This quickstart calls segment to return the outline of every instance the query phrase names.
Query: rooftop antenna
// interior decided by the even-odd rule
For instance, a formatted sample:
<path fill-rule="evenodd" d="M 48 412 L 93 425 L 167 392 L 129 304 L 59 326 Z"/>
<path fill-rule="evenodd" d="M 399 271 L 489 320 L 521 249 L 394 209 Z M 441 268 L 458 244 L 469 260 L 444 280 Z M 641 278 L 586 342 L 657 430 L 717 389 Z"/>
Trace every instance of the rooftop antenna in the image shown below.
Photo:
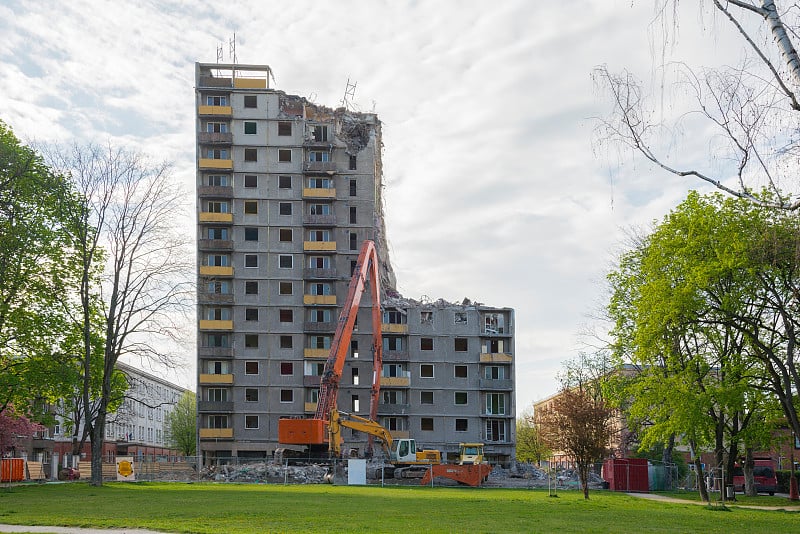
<path fill-rule="evenodd" d="M 219 43 L 217 47 L 216 56 L 216 60 L 218 64 L 223 61 L 223 48 L 222 43 Z"/>
<path fill-rule="evenodd" d="M 234 33 L 232 38 L 229 41 L 229 56 L 232 60 L 232 63 L 235 64 L 239 61 L 237 61 L 236 48 L 236 34 Z"/>
<path fill-rule="evenodd" d="M 344 94 L 343 98 L 341 102 L 343 107 L 350 111 L 352 107 L 352 100 L 353 100 L 357 82 L 351 83 L 349 77 L 348 77 Z"/>

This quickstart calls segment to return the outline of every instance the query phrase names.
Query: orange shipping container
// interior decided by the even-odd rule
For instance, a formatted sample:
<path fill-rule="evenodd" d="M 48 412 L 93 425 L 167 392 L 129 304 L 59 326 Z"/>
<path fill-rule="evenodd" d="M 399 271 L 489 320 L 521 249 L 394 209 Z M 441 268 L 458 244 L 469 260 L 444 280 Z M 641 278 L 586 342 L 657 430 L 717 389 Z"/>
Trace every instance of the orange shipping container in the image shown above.
<path fill-rule="evenodd" d="M 24 465 L 25 460 L 21 458 L 6 458 L 1 460 L 0 473 L 0 482 L 18 482 L 24 480 L 25 476 L 24 475 L 25 472 Z"/>

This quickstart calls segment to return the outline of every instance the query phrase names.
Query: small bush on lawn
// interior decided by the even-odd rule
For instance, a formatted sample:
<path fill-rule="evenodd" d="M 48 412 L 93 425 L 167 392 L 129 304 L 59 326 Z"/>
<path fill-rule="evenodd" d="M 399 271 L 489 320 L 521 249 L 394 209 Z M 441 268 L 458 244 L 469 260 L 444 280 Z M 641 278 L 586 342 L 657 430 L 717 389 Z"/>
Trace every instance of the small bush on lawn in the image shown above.
<path fill-rule="evenodd" d="M 783 493 L 789 493 L 790 475 L 790 470 L 777 470 L 776 475 L 778 483 L 778 492 Z M 800 482 L 800 471 L 795 471 L 795 476 Z"/>

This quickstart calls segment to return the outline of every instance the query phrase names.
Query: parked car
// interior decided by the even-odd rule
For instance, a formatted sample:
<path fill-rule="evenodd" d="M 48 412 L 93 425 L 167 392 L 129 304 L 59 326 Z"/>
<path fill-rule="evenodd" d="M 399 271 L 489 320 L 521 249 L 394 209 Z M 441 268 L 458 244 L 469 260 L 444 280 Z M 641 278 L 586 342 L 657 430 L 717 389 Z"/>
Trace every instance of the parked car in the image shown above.
<path fill-rule="evenodd" d="M 777 490 L 778 483 L 776 473 L 777 466 L 775 461 L 769 458 L 756 458 L 754 461 L 754 480 L 757 493 L 767 493 L 772 496 Z M 744 486 L 745 482 L 743 469 L 741 465 L 737 463 L 734 468 L 733 479 L 734 490 L 740 492 L 744 492 Z"/>

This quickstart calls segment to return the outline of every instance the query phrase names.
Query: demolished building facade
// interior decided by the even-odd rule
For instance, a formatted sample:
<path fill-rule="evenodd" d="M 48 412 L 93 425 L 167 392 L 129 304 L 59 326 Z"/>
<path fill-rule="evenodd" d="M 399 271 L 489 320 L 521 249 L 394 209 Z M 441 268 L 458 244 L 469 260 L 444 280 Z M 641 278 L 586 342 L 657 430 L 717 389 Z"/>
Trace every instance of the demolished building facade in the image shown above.
<path fill-rule="evenodd" d="M 514 458 L 514 311 L 509 308 L 494 308 L 472 303 L 424 302 L 402 298 L 397 292 L 387 246 L 382 197 L 381 122 L 376 115 L 326 107 L 270 87 L 271 73 L 267 65 L 196 64 L 196 133 L 198 244 L 198 449 L 207 463 L 228 458 L 266 458 L 278 447 L 278 419 L 314 415 L 319 382 L 361 243 L 368 239 L 376 242 L 383 293 L 383 361 L 378 419 L 396 437 L 412 437 L 426 446 L 455 456 L 459 442 L 486 442 L 487 457 L 501 463 Z M 372 369 L 369 297 L 365 296 L 343 375 L 338 400 L 339 409 L 368 416 Z M 344 448 L 364 452 L 367 436 L 346 432 Z"/>

